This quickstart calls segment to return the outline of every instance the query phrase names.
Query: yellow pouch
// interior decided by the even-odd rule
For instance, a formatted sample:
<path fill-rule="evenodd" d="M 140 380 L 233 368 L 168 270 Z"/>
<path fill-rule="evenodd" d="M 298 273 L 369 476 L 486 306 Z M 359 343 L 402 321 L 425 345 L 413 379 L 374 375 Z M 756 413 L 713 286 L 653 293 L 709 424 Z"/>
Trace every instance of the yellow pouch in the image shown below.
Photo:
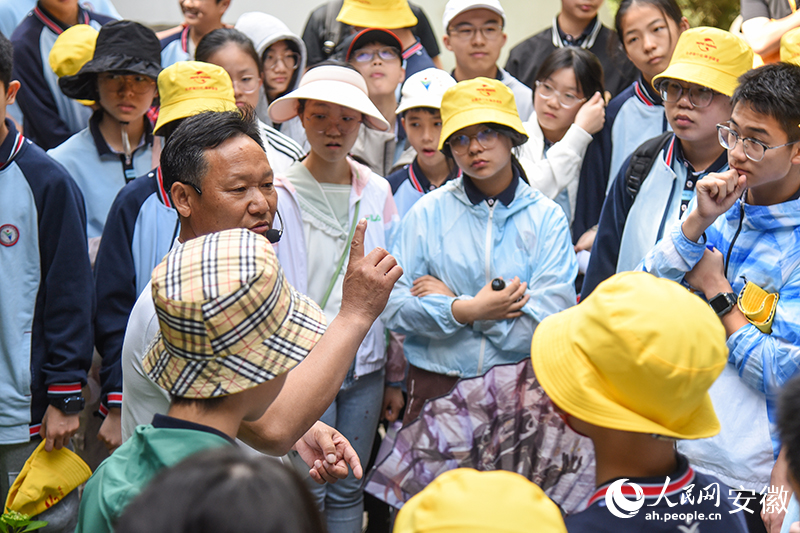
<path fill-rule="evenodd" d="M 748 281 L 738 296 L 738 307 L 748 320 L 751 323 L 764 333 L 770 334 L 772 330 L 772 326 L 779 297 L 778 293 L 768 293 L 753 283 Z"/>

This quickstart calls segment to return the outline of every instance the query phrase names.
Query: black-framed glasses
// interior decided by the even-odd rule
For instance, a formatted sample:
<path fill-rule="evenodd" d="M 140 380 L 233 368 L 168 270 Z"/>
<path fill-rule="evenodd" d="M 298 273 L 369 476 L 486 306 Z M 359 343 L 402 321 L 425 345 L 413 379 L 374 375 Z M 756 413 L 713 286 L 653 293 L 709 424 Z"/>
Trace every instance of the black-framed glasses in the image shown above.
<path fill-rule="evenodd" d="M 688 94 L 689 103 L 694 107 L 699 108 L 709 107 L 715 95 L 720 94 L 709 88 L 695 86 L 693 87 L 685 87 L 676 81 L 666 80 L 659 85 L 659 92 L 662 98 L 665 102 L 674 103 L 679 101 L 684 94 Z"/>
<path fill-rule="evenodd" d="M 105 72 L 98 75 L 98 82 L 103 84 L 105 88 L 112 92 L 118 92 L 128 88 L 135 94 L 142 94 L 154 88 L 157 81 L 145 75 Z"/>
<path fill-rule="evenodd" d="M 462 23 L 448 30 L 448 32 L 451 36 L 463 41 L 468 41 L 473 39 L 479 31 L 485 40 L 489 41 L 493 41 L 499 38 L 502 34 L 503 30 L 503 26 L 498 23 L 489 23 L 485 24 L 479 28 L 471 24 L 466 23 Z"/>
<path fill-rule="evenodd" d="M 482 148 L 486 150 L 492 149 L 495 145 L 498 139 L 499 133 L 495 130 L 490 128 L 486 128 L 473 135 L 469 136 L 464 134 L 450 137 L 448 143 L 453 153 L 457 155 L 463 155 L 468 152 L 472 139 L 475 139 Z"/>
<path fill-rule="evenodd" d="M 191 186 L 197 193 L 198 195 L 202 195 L 202 192 L 200 188 L 196 185 L 192 183 L 185 181 L 180 181 L 180 183 Z"/>
<path fill-rule="evenodd" d="M 401 59 L 396 49 L 391 47 L 386 47 L 378 49 L 360 49 L 354 52 L 351 59 L 359 63 L 367 63 L 373 61 L 376 55 L 383 61 L 388 62 Z"/>
<path fill-rule="evenodd" d="M 745 138 L 725 124 L 717 124 L 719 144 L 728 151 L 733 150 L 737 143 L 741 140 L 743 145 L 743 150 L 746 157 L 752 161 L 757 162 L 762 160 L 767 150 L 771 150 L 792 145 L 799 141 L 790 142 L 776 146 L 769 146 L 758 140 L 751 138 Z"/>
<path fill-rule="evenodd" d="M 562 93 L 545 81 L 535 80 L 535 87 L 538 93 L 542 98 L 549 99 L 555 96 L 561 107 L 569 109 L 586 100 L 586 98 L 581 98 L 569 92 Z"/>
<path fill-rule="evenodd" d="M 295 52 L 288 52 L 282 55 L 274 54 L 269 52 L 264 56 L 263 65 L 263 69 L 273 69 L 277 66 L 279 61 L 283 63 L 289 70 L 295 70 L 298 68 L 300 60 L 300 55 Z"/>

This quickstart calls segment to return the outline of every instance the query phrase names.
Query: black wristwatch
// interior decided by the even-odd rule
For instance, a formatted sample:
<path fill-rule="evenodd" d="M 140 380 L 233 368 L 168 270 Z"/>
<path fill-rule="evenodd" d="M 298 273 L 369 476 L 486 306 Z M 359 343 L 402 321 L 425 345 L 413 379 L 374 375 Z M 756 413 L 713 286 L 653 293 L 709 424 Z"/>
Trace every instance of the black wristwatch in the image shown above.
<path fill-rule="evenodd" d="M 85 399 L 79 395 L 72 396 L 53 398 L 54 397 L 49 398 L 49 404 L 57 408 L 65 414 L 68 415 L 74 415 L 80 413 L 85 406 Z"/>
<path fill-rule="evenodd" d="M 721 318 L 733 309 L 737 304 L 737 298 L 735 294 L 731 292 L 726 293 L 720 293 L 711 298 L 708 302 L 711 307 L 717 315 Z"/>

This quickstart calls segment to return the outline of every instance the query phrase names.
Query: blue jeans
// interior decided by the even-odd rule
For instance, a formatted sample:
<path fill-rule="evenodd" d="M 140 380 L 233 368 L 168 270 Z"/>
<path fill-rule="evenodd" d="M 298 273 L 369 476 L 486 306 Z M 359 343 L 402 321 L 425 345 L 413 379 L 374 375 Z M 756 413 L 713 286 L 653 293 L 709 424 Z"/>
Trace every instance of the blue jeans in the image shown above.
<path fill-rule="evenodd" d="M 384 369 L 355 378 L 351 367 L 334 401 L 319 420 L 337 429 L 347 438 L 359 456 L 366 474 L 366 465 L 371 453 L 374 438 L 381 413 L 384 387 Z M 362 528 L 363 504 L 363 484 L 350 473 L 348 477 L 333 484 L 319 485 L 309 478 L 307 483 L 327 521 L 328 533 L 360 533 Z"/>

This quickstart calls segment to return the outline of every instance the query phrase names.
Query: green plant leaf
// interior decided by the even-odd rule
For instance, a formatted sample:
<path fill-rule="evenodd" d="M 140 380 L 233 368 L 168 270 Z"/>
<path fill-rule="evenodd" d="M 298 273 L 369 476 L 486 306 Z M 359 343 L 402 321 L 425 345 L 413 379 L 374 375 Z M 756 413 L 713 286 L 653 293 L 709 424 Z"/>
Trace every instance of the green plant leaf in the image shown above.
<path fill-rule="evenodd" d="M 43 528 L 44 527 L 50 522 L 46 521 L 43 521 L 39 520 L 37 521 L 31 521 L 23 531 L 22 529 L 22 533 L 26 533 L 27 532 L 32 531 Z"/>

